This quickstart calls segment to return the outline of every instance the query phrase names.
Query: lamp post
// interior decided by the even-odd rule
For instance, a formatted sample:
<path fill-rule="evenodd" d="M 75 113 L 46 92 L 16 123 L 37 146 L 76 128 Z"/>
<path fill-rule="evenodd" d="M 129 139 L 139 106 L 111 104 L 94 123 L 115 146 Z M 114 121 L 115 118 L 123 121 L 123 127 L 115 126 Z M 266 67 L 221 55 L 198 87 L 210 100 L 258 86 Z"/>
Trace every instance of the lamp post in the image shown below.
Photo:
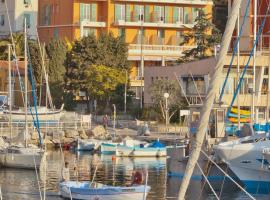
<path fill-rule="evenodd" d="M 115 130 L 116 126 L 116 107 L 114 103 L 113 105 L 113 110 L 114 108 L 113 117 L 113 124 L 114 136 L 115 138 L 116 132 Z"/>
<path fill-rule="evenodd" d="M 125 85 L 124 100 L 124 112 L 126 115 L 127 103 L 127 89 L 128 75 L 126 68 L 125 70 L 126 80 L 125 81 Z"/>
<path fill-rule="evenodd" d="M 169 119 L 168 114 L 168 103 L 169 93 L 164 93 L 165 103 L 165 116 L 166 128 L 168 124 L 168 117 Z"/>

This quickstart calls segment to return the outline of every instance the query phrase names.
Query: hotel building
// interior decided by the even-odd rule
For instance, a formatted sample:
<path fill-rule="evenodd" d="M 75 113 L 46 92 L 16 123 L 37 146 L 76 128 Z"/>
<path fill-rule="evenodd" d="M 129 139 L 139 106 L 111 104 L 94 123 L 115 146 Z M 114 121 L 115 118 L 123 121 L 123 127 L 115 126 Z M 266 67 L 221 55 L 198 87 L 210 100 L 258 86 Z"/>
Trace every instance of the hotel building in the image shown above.
<path fill-rule="evenodd" d="M 37 34 L 37 29 L 36 31 L 37 23 L 38 1 L 39 0 L 0 0 L 0 37 L 4 37 L 10 34 L 10 30 L 8 16 L 10 20 L 10 24 L 12 32 L 18 32 L 23 31 L 24 27 L 24 21 L 26 18 L 27 27 L 28 31 L 28 35 L 32 37 L 32 38 L 36 38 Z M 8 10 L 9 17 L 7 14 L 7 8 Z"/>
<path fill-rule="evenodd" d="M 81 38 L 91 33 L 95 34 L 98 37 L 101 32 L 111 32 L 116 36 L 123 36 L 129 45 L 128 58 L 131 64 L 131 72 L 129 77 L 131 85 L 131 89 L 136 93 L 136 97 L 140 98 L 141 89 L 144 84 L 144 67 L 157 66 L 167 66 L 169 62 L 177 60 L 185 49 L 192 48 L 194 44 L 187 46 L 181 46 L 179 45 L 182 40 L 183 33 L 192 30 L 197 13 L 199 7 L 203 9 L 211 16 L 213 3 L 211 0 L 39 0 L 39 16 L 38 25 L 39 35 L 42 41 L 48 42 L 51 38 L 61 38 L 70 41 Z"/>

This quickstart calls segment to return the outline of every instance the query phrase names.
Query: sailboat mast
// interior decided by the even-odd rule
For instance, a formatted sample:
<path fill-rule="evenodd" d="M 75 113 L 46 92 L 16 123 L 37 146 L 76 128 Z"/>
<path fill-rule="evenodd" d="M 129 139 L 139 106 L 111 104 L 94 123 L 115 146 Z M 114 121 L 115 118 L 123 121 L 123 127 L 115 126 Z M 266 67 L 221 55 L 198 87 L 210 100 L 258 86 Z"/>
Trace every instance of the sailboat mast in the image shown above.
<path fill-rule="evenodd" d="M 25 146 L 27 146 L 27 138 L 26 138 L 28 134 L 28 121 L 27 117 L 28 111 L 28 104 L 27 106 L 28 102 L 27 90 L 28 80 L 28 75 L 27 77 L 28 73 L 27 60 L 27 41 L 26 24 L 26 17 L 24 20 L 24 35 L 25 33 L 24 42 L 24 56 L 25 60 L 24 58 L 25 70 L 25 81 L 24 85 L 25 89 L 25 131 L 24 136 Z"/>
<path fill-rule="evenodd" d="M 256 45 L 255 45 L 253 57 L 253 78 L 252 101 L 252 105 L 251 114 L 252 112 L 251 122 L 252 126 L 256 121 L 257 124 L 257 117 L 255 117 L 255 96 L 256 84 L 255 86 L 256 78 L 255 80 L 256 72 L 256 59 L 257 49 Z M 254 45 L 256 41 L 257 29 L 257 0 L 254 0 L 254 6 L 253 4 L 254 10 L 254 20 L 253 35 L 253 39 Z"/>
<path fill-rule="evenodd" d="M 179 192 L 178 199 L 181 200 L 185 199 L 185 196 L 190 180 L 199 157 L 204 140 L 208 125 L 210 115 L 213 105 L 215 98 L 219 91 L 222 78 L 223 65 L 224 66 L 232 36 L 236 24 L 237 18 L 242 0 L 234 0 L 231 13 L 228 19 L 225 31 L 223 36 L 221 45 L 221 49 L 215 69 L 211 79 L 204 105 L 202 108 L 200 118 L 198 129 L 196 136 L 196 140 L 194 144 L 193 149 L 186 167 L 185 173 L 181 185 Z"/>
<path fill-rule="evenodd" d="M 237 47 L 237 81 L 239 81 L 240 67 L 240 42 L 239 40 Z M 238 130 L 240 130 L 240 108 L 239 95 L 237 95 L 237 101 L 238 117 Z M 240 10 L 238 13 L 237 28 L 237 37 L 241 36 L 240 35 Z"/>
<path fill-rule="evenodd" d="M 12 137 L 12 120 L 11 116 L 12 108 L 12 87 L 11 83 L 12 85 L 11 74 L 11 44 L 8 44 L 8 70 L 9 80 L 8 78 L 9 82 L 9 119 L 10 127 L 9 125 L 10 129 L 10 140 Z"/>

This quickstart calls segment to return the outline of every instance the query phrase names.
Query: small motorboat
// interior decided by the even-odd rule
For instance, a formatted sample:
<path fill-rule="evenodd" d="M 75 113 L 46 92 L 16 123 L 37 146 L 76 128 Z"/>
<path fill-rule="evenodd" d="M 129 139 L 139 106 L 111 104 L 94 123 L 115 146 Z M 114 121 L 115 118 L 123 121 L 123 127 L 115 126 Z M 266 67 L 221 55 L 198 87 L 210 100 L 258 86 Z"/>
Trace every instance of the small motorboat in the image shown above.
<path fill-rule="evenodd" d="M 116 151 L 117 147 L 121 146 L 132 147 L 132 148 L 135 147 L 144 146 L 148 145 L 148 143 L 143 141 L 133 139 L 129 137 L 127 137 L 123 140 L 124 141 L 120 143 L 110 142 L 102 143 L 101 146 L 101 153 L 104 154 L 110 155 L 112 154 L 116 154 Z"/>
<path fill-rule="evenodd" d="M 60 183 L 60 192 L 62 197 L 70 199 L 91 200 L 141 200 L 146 199 L 146 197 L 151 188 L 149 187 L 151 186 L 142 185 L 122 186 L 124 187 L 118 186 L 110 186 L 94 182 L 94 183 L 87 182 L 68 181 Z"/>
<path fill-rule="evenodd" d="M 89 139 L 85 140 L 79 139 L 77 141 L 77 150 L 80 151 L 91 151 L 96 149 L 97 147 L 98 145 L 99 147 L 99 142 L 97 140 Z"/>
<path fill-rule="evenodd" d="M 117 146 L 116 151 L 116 156 L 125 157 L 162 157 L 167 156 L 167 151 L 166 146 L 159 142 L 160 141 L 156 141 L 148 145 L 143 145 L 131 147 L 125 145 L 121 145 Z"/>

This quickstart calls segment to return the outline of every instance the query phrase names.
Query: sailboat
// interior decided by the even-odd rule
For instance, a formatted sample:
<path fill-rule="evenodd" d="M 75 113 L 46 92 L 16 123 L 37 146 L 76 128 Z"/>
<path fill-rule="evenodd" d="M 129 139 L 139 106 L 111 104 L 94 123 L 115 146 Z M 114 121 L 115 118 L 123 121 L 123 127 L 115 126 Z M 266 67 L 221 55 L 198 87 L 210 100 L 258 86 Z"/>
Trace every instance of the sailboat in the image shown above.
<path fill-rule="evenodd" d="M 11 60 L 10 62 L 11 54 L 11 45 L 9 45 L 9 96 L 10 100 L 9 107 L 10 137 L 10 143 L 8 147 L 1 150 L 0 153 L 0 165 L 4 167 L 18 168 L 31 169 L 35 169 L 39 168 L 41 160 L 44 155 L 44 151 L 40 148 L 27 144 L 28 126 L 28 121 L 27 112 L 28 108 L 27 91 L 27 83 L 28 79 L 27 76 L 28 72 L 27 65 L 28 67 L 27 58 L 27 43 L 26 26 L 25 22 L 25 86 L 24 84 L 25 92 L 24 102 L 25 104 L 25 122 L 24 141 L 24 145 L 21 144 L 15 145 L 12 144 L 12 127 L 11 112 L 12 108 L 11 101 L 12 97 L 11 88 Z M 39 136 L 40 146 L 42 145 L 42 140 L 41 136 L 39 131 Z M 38 124 L 38 116 L 35 112 L 37 122 Z M 39 125 L 36 127 L 38 132 L 39 130 Z"/>
<path fill-rule="evenodd" d="M 261 131 L 262 130 L 257 131 L 252 128 L 257 126 L 253 119 L 251 124 L 252 130 L 252 135 L 232 141 L 221 143 L 214 147 L 215 155 L 216 158 L 226 163 L 242 182 L 247 190 L 252 193 L 257 193 L 270 194 L 270 180 L 269 149 L 270 145 L 268 125 L 265 126 L 265 130 Z M 257 35 L 254 29 L 254 34 L 257 38 L 254 42 L 253 51 L 256 52 L 257 40 L 260 35 L 262 29 L 264 25 L 266 17 L 260 27 L 260 31 Z M 270 10 L 268 6 L 267 12 L 265 16 L 267 16 Z M 254 108 L 251 110 L 254 117 Z M 252 106 L 254 107 L 254 103 L 253 101 Z M 256 4 L 254 8 L 256 11 Z M 256 18 L 256 14 L 254 17 Z"/>

